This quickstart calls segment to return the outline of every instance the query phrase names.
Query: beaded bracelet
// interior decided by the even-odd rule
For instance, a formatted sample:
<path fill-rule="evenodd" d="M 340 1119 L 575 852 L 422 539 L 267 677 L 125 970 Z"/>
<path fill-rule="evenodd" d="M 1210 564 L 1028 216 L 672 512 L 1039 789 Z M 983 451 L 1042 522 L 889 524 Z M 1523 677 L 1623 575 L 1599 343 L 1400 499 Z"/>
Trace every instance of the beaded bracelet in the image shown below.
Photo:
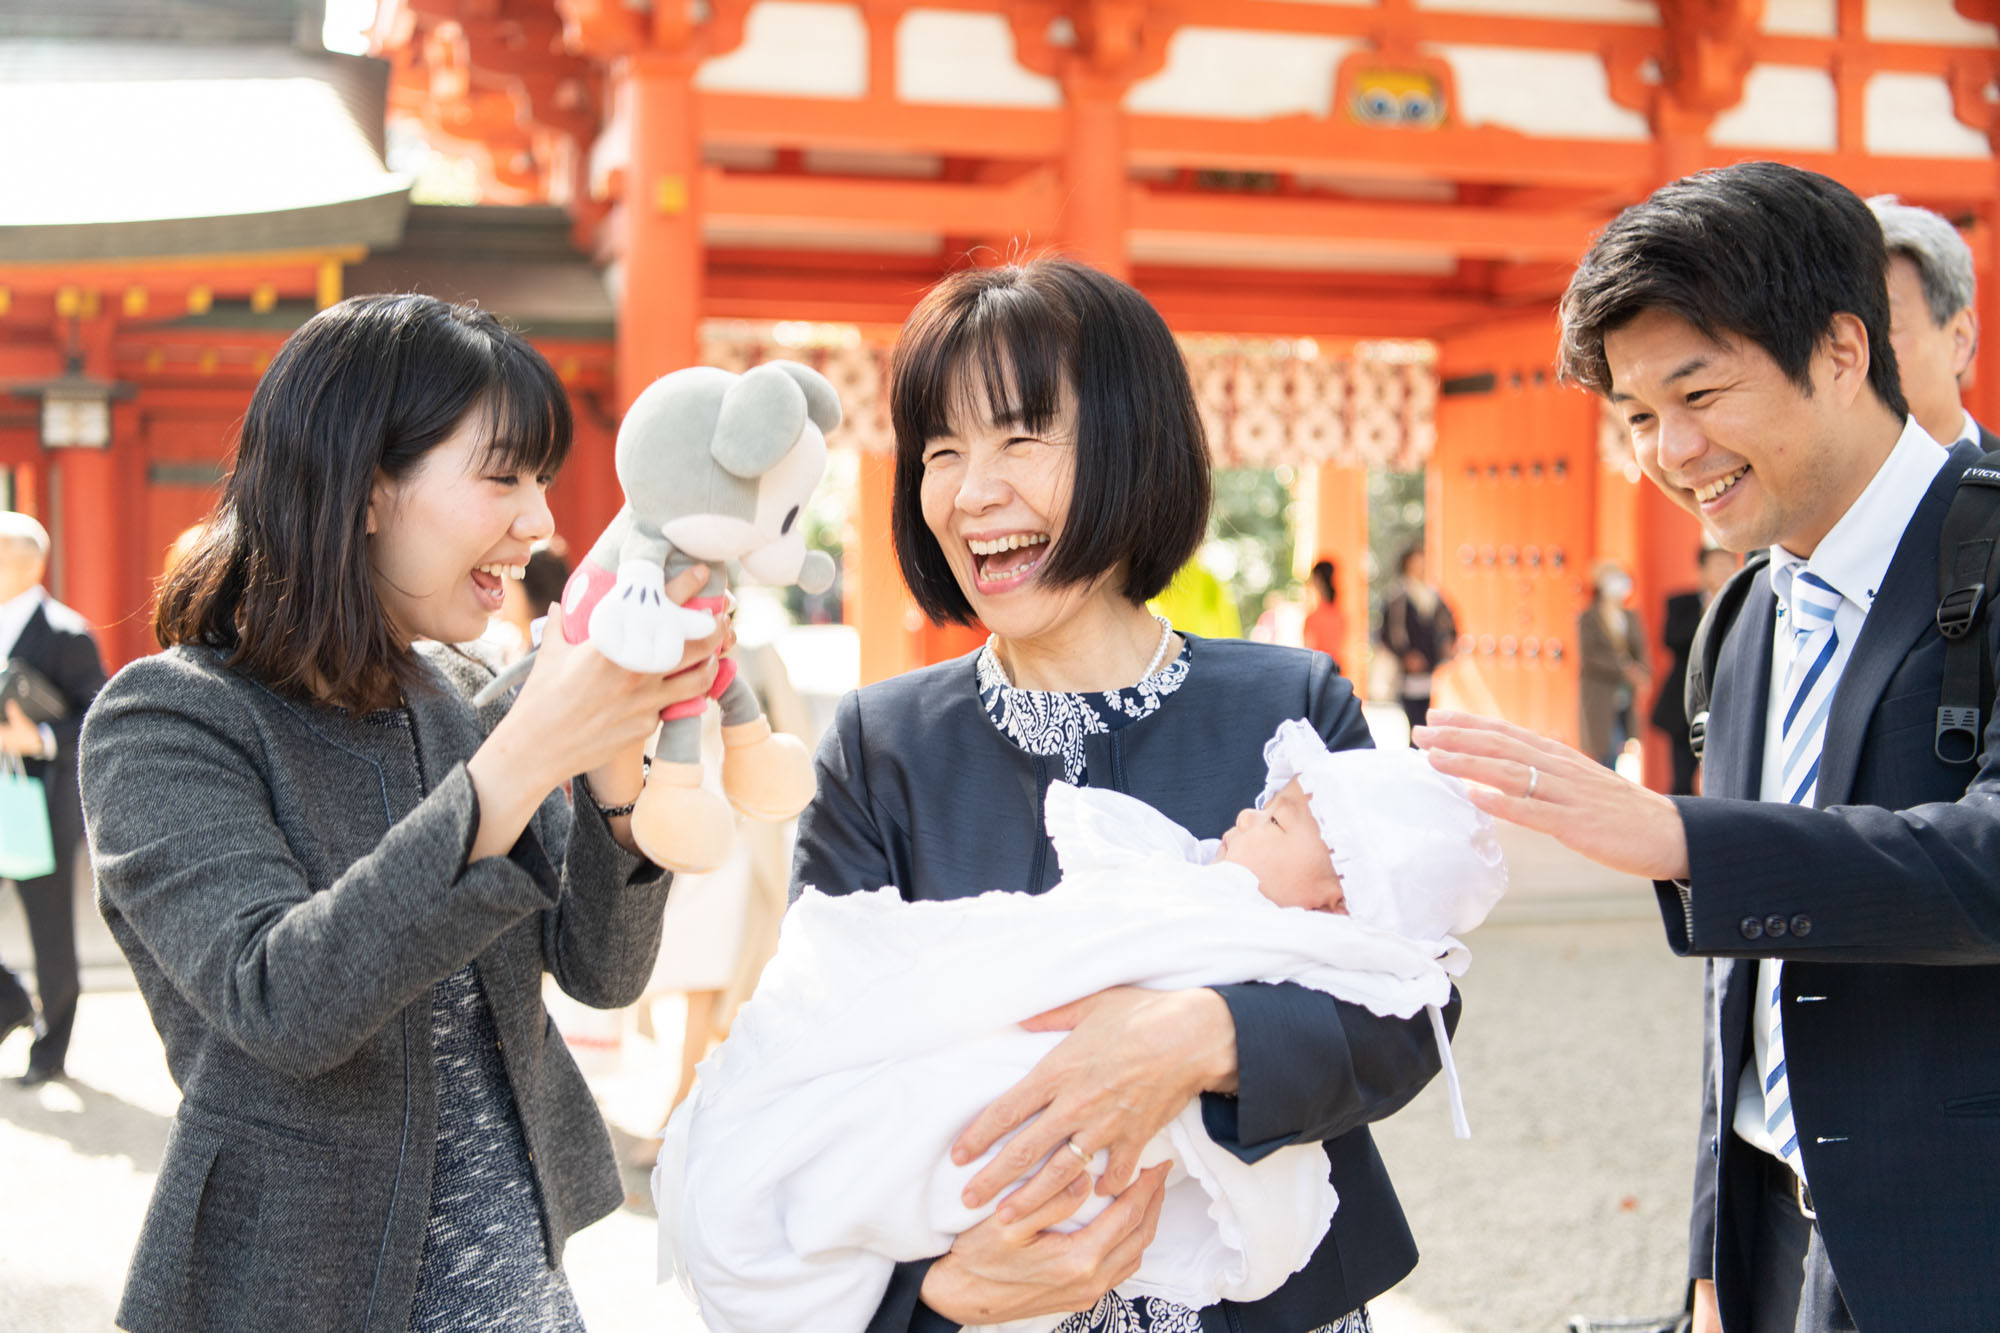
<path fill-rule="evenodd" d="M 631 815 L 637 806 L 638 799 L 616 806 L 607 806 L 598 800 L 585 775 L 579 774 L 576 778 L 577 786 L 601 816 L 608 820 Z M 642 773 L 649 773 L 652 761 L 652 756 L 642 756 Z"/>

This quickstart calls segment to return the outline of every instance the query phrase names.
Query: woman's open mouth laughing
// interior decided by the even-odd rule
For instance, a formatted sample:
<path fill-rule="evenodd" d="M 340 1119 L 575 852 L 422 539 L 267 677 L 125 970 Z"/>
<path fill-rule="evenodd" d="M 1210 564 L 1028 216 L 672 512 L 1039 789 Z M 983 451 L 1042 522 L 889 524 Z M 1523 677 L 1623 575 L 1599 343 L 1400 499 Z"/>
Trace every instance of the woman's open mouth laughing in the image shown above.
<path fill-rule="evenodd" d="M 490 615 L 497 613 L 502 605 L 504 594 L 504 579 L 509 578 L 520 579 L 525 576 L 525 565 L 515 565 L 500 563 L 490 563 L 477 566 L 471 573 L 470 577 L 480 601 Z"/>
<path fill-rule="evenodd" d="M 967 546 L 973 557 L 978 590 L 985 595 L 1002 593 L 1021 587 L 1046 558 L 1050 536 L 1045 533 L 1012 533 L 993 537 L 967 538 Z"/>

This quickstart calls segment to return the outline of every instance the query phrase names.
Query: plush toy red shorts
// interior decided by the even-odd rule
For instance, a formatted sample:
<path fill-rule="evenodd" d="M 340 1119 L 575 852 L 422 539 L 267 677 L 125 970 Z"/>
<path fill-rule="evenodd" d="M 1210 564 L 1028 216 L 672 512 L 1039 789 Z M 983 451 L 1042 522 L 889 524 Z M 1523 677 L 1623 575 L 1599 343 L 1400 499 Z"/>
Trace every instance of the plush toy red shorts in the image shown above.
<path fill-rule="evenodd" d="M 586 561 L 574 573 L 565 589 L 562 602 L 565 639 L 573 644 L 587 640 L 590 614 L 602 597 L 616 585 L 616 574 Z M 699 715 L 706 707 L 709 700 L 719 698 L 736 677 L 737 664 L 732 658 L 723 657 L 718 664 L 715 680 L 706 695 L 683 701 L 664 710 L 661 716 L 666 721 Z M 727 607 L 726 595 L 692 597 L 683 605 L 689 610 L 710 612 L 720 621 Z"/>

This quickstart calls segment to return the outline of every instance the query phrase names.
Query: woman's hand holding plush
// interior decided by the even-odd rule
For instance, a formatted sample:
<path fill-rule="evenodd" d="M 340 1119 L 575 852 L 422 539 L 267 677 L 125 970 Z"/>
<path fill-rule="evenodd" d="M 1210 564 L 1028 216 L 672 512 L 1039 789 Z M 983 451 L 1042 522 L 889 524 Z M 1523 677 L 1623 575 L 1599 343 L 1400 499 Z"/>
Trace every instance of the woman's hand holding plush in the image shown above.
<path fill-rule="evenodd" d="M 718 655 L 726 650 L 729 628 L 721 625 L 709 637 L 688 641 L 677 670 L 665 676 L 630 672 L 607 660 L 588 643 L 569 644 L 562 631 L 561 608 L 552 606 L 536 662 L 509 712 L 466 765 L 480 800 L 480 824 L 470 859 L 507 853 L 549 791 L 574 775 L 583 775 L 597 801 L 608 806 L 634 801 L 643 786 L 643 752 L 666 707 L 705 694 L 714 680 Z M 698 594 L 709 576 L 705 567 L 684 570 L 666 589 L 676 603 Z M 626 818 L 611 821 L 615 838 L 634 851 Z"/>

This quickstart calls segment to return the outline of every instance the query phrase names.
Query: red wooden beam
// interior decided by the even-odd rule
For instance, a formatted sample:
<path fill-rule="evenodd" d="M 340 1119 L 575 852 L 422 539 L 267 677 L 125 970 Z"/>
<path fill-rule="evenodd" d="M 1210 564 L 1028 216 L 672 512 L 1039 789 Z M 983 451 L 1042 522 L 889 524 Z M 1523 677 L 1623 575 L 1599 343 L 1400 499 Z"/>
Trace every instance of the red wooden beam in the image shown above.
<path fill-rule="evenodd" d="M 711 167 L 704 174 L 704 220 L 712 223 L 779 222 L 788 231 L 819 229 L 848 231 L 858 224 L 894 233 L 960 232 L 982 235 L 1046 234 L 1052 229 L 1061 198 L 1053 173 L 1036 173 L 1010 184 L 816 176 L 734 173 Z"/>

